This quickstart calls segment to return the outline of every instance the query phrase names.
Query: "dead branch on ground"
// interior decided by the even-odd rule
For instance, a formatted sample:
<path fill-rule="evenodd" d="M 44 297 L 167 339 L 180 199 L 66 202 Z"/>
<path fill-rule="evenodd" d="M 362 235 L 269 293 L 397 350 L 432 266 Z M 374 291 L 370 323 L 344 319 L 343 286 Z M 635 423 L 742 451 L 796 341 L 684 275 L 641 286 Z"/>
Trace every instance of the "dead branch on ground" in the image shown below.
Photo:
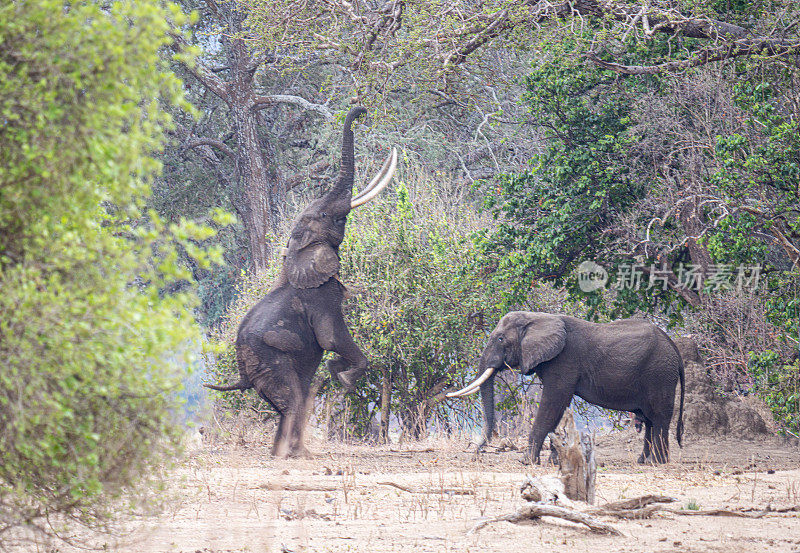
<path fill-rule="evenodd" d="M 386 482 L 377 482 L 376 484 L 381 485 L 390 486 L 409 493 L 424 494 L 441 494 L 464 495 L 475 495 L 475 491 L 470 489 L 458 488 L 448 488 L 444 487 L 438 488 L 413 488 L 388 481 Z"/>
<path fill-rule="evenodd" d="M 506 521 L 516 523 L 527 520 L 536 520 L 543 516 L 547 516 L 559 518 L 586 525 L 593 532 L 604 534 L 621 536 L 623 534 L 612 526 L 604 523 L 585 513 L 572 509 L 550 505 L 535 503 L 530 503 L 515 513 L 480 522 L 467 532 L 471 534 L 492 523 Z"/>

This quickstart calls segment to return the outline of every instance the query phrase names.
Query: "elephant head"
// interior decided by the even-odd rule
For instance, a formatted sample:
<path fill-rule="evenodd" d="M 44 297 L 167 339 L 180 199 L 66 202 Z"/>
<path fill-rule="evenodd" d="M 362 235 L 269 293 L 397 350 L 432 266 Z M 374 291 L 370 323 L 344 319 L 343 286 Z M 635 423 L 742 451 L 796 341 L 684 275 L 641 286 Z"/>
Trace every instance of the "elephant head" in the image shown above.
<path fill-rule="evenodd" d="M 306 207 L 295 221 L 285 251 L 284 271 L 287 279 L 296 288 L 317 288 L 339 272 L 338 249 L 344 237 L 346 218 L 350 211 L 374 198 L 391 180 L 397 165 L 397 152 L 393 147 L 380 171 L 357 197 L 352 197 L 354 178 L 354 156 L 352 123 L 367 111 L 362 106 L 350 110 L 345 121 L 342 146 L 342 157 L 339 175 L 332 189 Z"/>
<path fill-rule="evenodd" d="M 563 320 L 558 316 L 541 313 L 521 312 L 510 312 L 501 318 L 497 326 L 491 334 L 478 363 L 479 376 L 472 382 L 460 390 L 447 394 L 447 397 L 458 397 L 474 393 L 485 383 L 493 379 L 495 372 L 507 367 L 518 369 L 524 375 L 531 375 L 538 365 L 555 357 L 563 350 L 566 340 L 566 331 Z"/>
<path fill-rule="evenodd" d="M 507 367 L 516 369 L 526 375 L 532 374 L 537 366 L 556 357 L 564 348 L 566 341 L 566 329 L 561 317 L 541 313 L 521 312 L 511 312 L 502 317 L 495 329 L 491 334 L 478 363 L 479 375 L 475 380 L 460 390 L 447 394 L 447 397 L 459 397 L 474 393 L 480 389 L 484 419 L 484 430 L 478 450 L 488 443 L 494 430 L 495 409 L 494 400 L 494 377 L 497 372 Z"/>

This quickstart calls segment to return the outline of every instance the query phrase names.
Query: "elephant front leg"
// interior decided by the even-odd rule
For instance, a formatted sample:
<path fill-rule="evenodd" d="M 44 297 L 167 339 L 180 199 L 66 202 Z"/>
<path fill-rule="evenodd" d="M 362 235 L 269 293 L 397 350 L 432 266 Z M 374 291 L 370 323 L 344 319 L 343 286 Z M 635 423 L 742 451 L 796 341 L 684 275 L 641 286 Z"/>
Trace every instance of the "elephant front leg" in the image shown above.
<path fill-rule="evenodd" d="M 546 436 L 555 430 L 572 398 L 572 394 L 557 390 L 549 389 L 545 384 L 532 430 L 529 437 L 529 444 L 528 449 L 522 461 L 525 464 L 540 463 L 540 453 Z"/>
<path fill-rule="evenodd" d="M 366 372 L 368 365 L 367 358 L 353 340 L 340 313 L 327 316 L 323 316 L 314 322 L 314 330 L 318 343 L 323 349 L 334 352 L 339 355 L 328 361 L 327 366 L 330 373 L 344 385 L 347 391 L 353 391 L 357 380 Z"/>
<path fill-rule="evenodd" d="M 329 360 L 326 365 L 332 377 L 336 380 L 343 384 L 348 392 L 353 391 L 355 382 L 361 375 L 361 374 L 354 375 L 352 369 L 348 370 L 352 364 L 338 354 L 335 357 Z"/>

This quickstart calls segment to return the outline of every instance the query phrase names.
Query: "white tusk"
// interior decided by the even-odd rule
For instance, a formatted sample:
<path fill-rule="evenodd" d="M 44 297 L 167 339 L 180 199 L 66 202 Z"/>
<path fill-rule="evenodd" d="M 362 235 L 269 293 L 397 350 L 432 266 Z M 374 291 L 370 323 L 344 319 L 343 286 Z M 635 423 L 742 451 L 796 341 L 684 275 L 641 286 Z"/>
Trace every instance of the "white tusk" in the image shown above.
<path fill-rule="evenodd" d="M 390 151 L 380 170 L 373 178 L 365 188 L 356 195 L 351 201 L 357 201 L 372 190 L 378 183 L 386 173 L 391 161 L 392 157 L 392 152 Z"/>
<path fill-rule="evenodd" d="M 496 369 L 490 367 L 477 379 L 470 384 L 460 390 L 446 394 L 447 398 L 460 397 L 466 395 L 470 395 L 479 389 L 480 385 L 482 384 L 491 377 L 495 370 Z"/>
<path fill-rule="evenodd" d="M 388 159 L 389 165 L 383 175 L 383 176 L 378 175 L 379 180 L 373 187 L 371 182 L 368 188 L 372 185 L 372 189 L 367 192 L 360 194 L 354 199 L 351 202 L 351 209 L 355 208 L 368 202 L 380 193 L 386 186 L 392 178 L 395 172 L 397 165 L 397 152 L 395 148 L 393 148 Z"/>

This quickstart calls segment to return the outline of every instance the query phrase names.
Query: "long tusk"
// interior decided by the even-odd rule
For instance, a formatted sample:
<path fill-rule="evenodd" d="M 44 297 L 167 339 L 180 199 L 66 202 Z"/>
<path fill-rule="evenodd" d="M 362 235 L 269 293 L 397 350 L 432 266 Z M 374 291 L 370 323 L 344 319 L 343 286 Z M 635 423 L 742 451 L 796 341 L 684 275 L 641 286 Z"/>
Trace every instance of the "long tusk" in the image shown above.
<path fill-rule="evenodd" d="M 390 151 L 382 166 L 380 170 L 373 178 L 365 188 L 356 195 L 351 201 L 357 201 L 372 190 L 378 183 L 386 173 L 392 159 L 392 152 Z"/>
<path fill-rule="evenodd" d="M 395 148 L 393 148 L 387 160 L 389 164 L 382 176 L 378 175 L 378 180 L 373 186 L 371 182 L 368 188 L 372 187 L 370 190 L 358 195 L 356 198 L 351 201 L 351 209 L 355 208 L 368 202 L 380 193 L 386 186 L 392 178 L 395 172 L 397 165 L 397 152 Z"/>
<path fill-rule="evenodd" d="M 480 385 L 490 378 L 493 373 L 494 373 L 495 369 L 490 367 L 477 379 L 470 384 L 460 390 L 446 394 L 447 398 L 460 397 L 466 395 L 470 395 L 479 389 Z"/>

